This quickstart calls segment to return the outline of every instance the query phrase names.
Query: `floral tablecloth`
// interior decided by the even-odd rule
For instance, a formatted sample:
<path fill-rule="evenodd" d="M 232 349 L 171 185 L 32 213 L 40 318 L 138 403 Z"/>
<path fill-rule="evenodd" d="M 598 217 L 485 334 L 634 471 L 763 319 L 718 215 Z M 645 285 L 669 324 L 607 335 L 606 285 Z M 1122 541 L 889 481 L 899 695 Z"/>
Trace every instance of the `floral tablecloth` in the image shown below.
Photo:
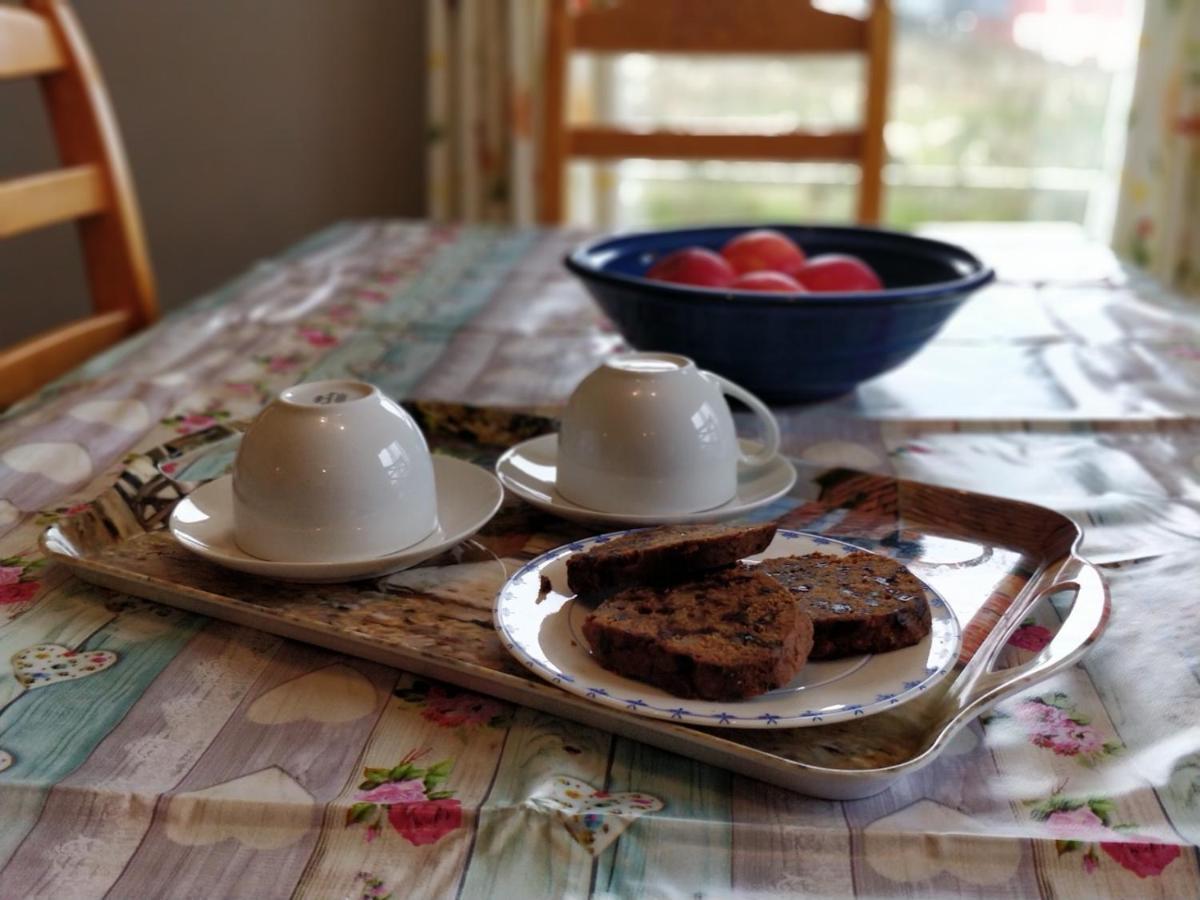
<path fill-rule="evenodd" d="M 790 455 L 1033 501 L 1069 514 L 1086 529 L 1084 555 L 1104 566 L 1114 602 L 1109 632 L 1078 667 L 1007 703 L 960 735 L 937 763 L 867 801 L 812 800 L 620 737 L 360 660 L 87 586 L 40 558 L 36 540 L 47 524 L 76 513 L 116 479 L 128 454 L 225 420 L 249 417 L 275 392 L 302 379 L 351 375 L 373 381 L 394 396 L 550 408 L 620 340 L 558 264 L 572 234 L 372 222 L 339 225 L 205 297 L 0 418 L 0 687 L 0 896 L 723 896 L 728 895 L 1197 896 L 1200 878 L 1200 313 L 1121 268 L 1108 252 L 1065 225 L 930 229 L 975 249 L 999 269 L 999 282 L 974 298 L 915 361 L 833 403 L 778 411 Z M 1029 621 L 1016 635 L 1018 646 L 1037 650 L 1049 636 L 1044 623 Z"/>

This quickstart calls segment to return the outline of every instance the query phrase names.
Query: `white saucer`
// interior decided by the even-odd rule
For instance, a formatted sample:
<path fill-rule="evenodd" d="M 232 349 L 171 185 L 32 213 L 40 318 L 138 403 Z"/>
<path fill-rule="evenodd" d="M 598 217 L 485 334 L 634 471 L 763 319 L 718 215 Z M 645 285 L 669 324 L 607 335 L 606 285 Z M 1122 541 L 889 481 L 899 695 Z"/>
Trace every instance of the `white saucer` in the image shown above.
<path fill-rule="evenodd" d="M 952 610 L 932 588 L 924 586 L 932 617 L 932 632 L 915 645 L 886 653 L 808 663 L 788 685 L 748 700 L 723 702 L 681 699 L 657 687 L 620 676 L 600 666 L 592 656 L 581 627 L 592 607 L 575 599 L 566 584 L 566 563 L 570 556 L 617 537 L 620 533 L 593 537 L 552 550 L 531 561 L 513 575 L 497 595 L 495 617 L 502 643 L 522 664 L 547 681 L 595 703 L 649 717 L 712 727 L 747 728 L 794 728 L 845 721 L 889 710 L 923 695 L 949 673 L 956 662 L 961 641 L 961 628 Z M 769 547 L 749 561 L 815 553 L 844 555 L 861 548 L 818 535 L 779 529 Z"/>
<path fill-rule="evenodd" d="M 598 511 L 578 505 L 560 495 L 556 489 L 558 435 L 550 434 L 528 440 L 511 448 L 497 462 L 495 470 L 502 484 L 516 495 L 537 508 L 568 520 L 590 525 L 635 527 L 663 524 L 683 524 L 724 521 L 742 516 L 777 499 L 787 493 L 796 481 L 796 470 L 784 456 L 777 456 L 764 467 L 751 472 L 740 470 L 736 496 L 724 505 L 697 513 L 668 515 L 623 514 Z M 742 440 L 743 448 L 749 452 L 757 450 L 759 445 Z"/>
<path fill-rule="evenodd" d="M 271 562 L 248 555 L 238 547 L 233 538 L 232 521 L 232 476 L 227 475 L 200 486 L 177 504 L 171 516 L 169 526 L 172 533 L 185 548 L 221 566 L 252 574 L 291 581 L 314 583 L 340 582 L 379 576 L 411 567 L 452 547 L 472 536 L 492 518 L 503 500 L 503 490 L 492 474 L 477 466 L 448 456 L 434 455 L 432 459 L 437 489 L 437 510 L 440 526 L 434 533 L 411 547 L 381 557 L 343 562 Z"/>

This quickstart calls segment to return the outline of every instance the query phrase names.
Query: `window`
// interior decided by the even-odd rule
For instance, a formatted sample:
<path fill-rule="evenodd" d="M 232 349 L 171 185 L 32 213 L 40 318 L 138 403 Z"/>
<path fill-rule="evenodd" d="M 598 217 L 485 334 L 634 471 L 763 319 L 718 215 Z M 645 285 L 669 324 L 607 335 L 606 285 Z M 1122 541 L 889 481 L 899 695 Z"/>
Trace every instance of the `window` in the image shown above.
<path fill-rule="evenodd" d="M 886 137 L 891 161 L 886 171 L 885 223 L 898 227 L 936 220 L 1052 220 L 1078 222 L 1102 237 L 1110 228 L 1141 13 L 1140 0 L 894 0 L 892 86 Z M 572 117 L 640 128 L 666 127 L 700 131 L 831 129 L 857 125 L 861 103 L 861 60 L 845 57 L 695 57 L 624 54 L 610 59 L 582 57 L 572 60 Z M 614 165 L 574 161 L 569 172 L 571 221 L 629 228 L 724 220 L 844 221 L 853 217 L 857 169 L 840 164 L 629 160 Z M 840 11 L 852 11 L 856 0 L 836 0 Z"/>

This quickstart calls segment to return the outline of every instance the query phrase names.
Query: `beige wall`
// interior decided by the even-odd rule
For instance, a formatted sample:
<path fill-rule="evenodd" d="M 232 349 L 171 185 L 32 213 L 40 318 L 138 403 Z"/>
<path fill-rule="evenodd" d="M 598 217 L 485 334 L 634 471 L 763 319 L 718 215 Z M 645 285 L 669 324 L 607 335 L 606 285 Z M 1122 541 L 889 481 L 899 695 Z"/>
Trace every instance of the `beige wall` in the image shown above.
<path fill-rule="evenodd" d="M 238 274 L 255 260 L 277 252 L 320 227 L 349 216 L 420 215 L 423 209 L 424 21 L 422 0 L 73 0 L 107 80 L 122 131 L 142 206 L 163 307 L 168 310 Z M 63 317 L 86 312 L 86 297 L 73 231 L 66 226 L 0 243 L 0 344 L 28 334 Z M 55 158 L 34 84 L 0 82 L 0 178 L 52 166 Z"/>

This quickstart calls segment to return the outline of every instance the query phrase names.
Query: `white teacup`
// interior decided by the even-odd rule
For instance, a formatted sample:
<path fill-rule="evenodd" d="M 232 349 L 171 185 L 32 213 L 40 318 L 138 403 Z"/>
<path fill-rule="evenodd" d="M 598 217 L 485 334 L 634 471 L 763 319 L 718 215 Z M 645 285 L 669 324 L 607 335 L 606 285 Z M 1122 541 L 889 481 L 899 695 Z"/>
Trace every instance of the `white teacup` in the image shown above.
<path fill-rule="evenodd" d="M 736 496 L 739 466 L 763 467 L 779 453 L 779 429 L 774 417 L 764 403 L 744 389 L 711 372 L 701 370 L 687 357 L 665 353 L 634 352 L 612 356 L 583 380 L 570 397 L 562 422 L 558 445 L 556 488 L 563 497 L 581 506 L 600 511 L 645 515 L 672 515 L 699 512 L 720 506 Z M 763 446 L 759 453 L 745 454 L 741 450 L 725 393 L 748 405 L 762 422 Z"/>
<path fill-rule="evenodd" d="M 233 470 L 234 537 L 241 550 L 260 559 L 282 562 L 340 562 L 382 556 L 418 543 L 438 528 L 436 490 L 432 463 L 424 436 L 408 413 L 370 384 L 346 379 L 301 384 L 282 392 L 250 425 L 239 447 Z"/>

